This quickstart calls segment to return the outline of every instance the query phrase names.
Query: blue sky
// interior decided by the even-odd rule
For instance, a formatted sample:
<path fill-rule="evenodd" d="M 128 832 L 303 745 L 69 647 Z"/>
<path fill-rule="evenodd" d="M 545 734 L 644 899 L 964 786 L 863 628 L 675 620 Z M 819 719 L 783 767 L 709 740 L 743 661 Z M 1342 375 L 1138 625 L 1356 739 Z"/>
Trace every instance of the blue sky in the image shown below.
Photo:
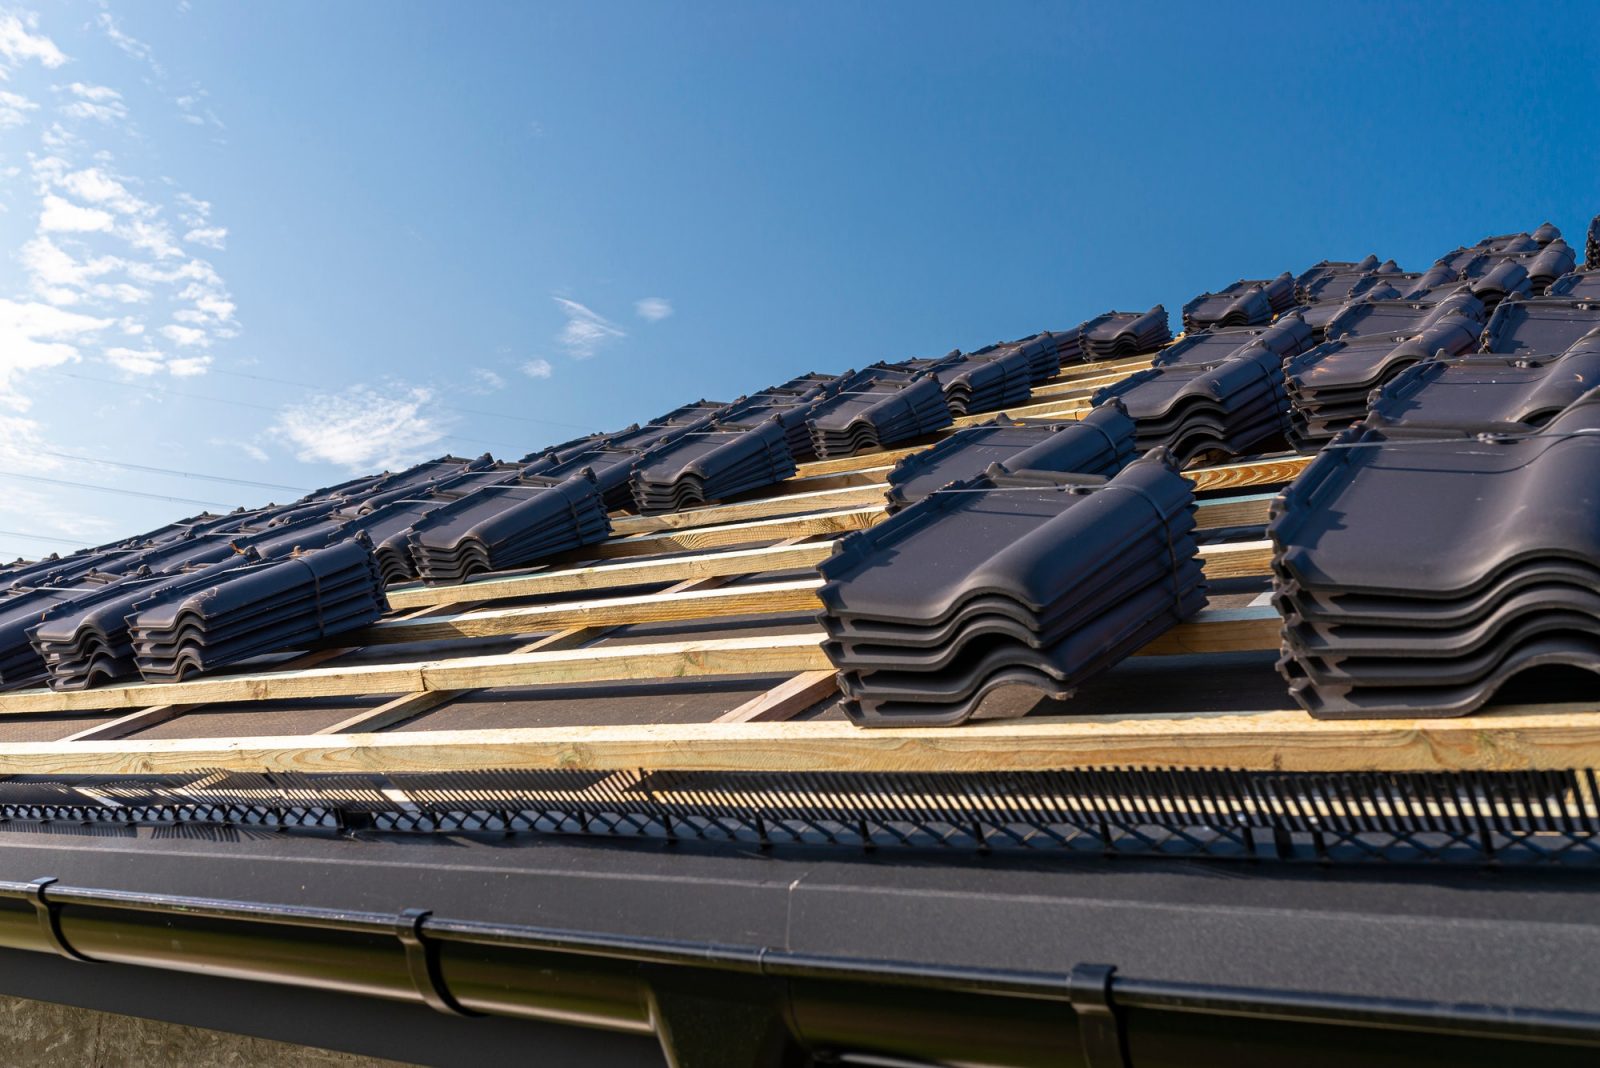
<path fill-rule="evenodd" d="M 249 504 L 442 452 L 515 456 L 585 429 L 612 428 L 702 395 L 722 400 L 806 370 L 834 370 L 1069 326 L 1107 308 L 1177 307 L 1200 289 L 1372 251 L 1419 270 L 1453 245 L 1553 220 L 1576 245 L 1600 206 L 1599 8 L 1375 5 L 532 4 L 146 2 L 0 8 L 0 556 L 33 555 L 150 528 L 209 503 Z M 226 476 L 246 486 L 137 468 Z"/>

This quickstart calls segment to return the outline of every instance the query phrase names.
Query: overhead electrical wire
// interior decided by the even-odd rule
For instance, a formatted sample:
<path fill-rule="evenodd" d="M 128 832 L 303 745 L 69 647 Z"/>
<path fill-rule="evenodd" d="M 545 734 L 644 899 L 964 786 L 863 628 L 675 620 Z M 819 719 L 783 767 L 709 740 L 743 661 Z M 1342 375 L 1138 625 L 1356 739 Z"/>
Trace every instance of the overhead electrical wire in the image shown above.
<path fill-rule="evenodd" d="M 23 539 L 67 545 L 82 548 L 92 543 L 87 539 L 81 540 L 31 534 L 16 531 L 0 530 L 0 536 L 21 538 Z"/>
<path fill-rule="evenodd" d="M 136 464 L 49 450 L 31 450 L 41 455 L 66 459 L 82 463 L 186 478 L 254 488 L 304 493 L 311 492 L 310 488 L 212 475 L 175 469 Z"/>
<path fill-rule="evenodd" d="M 269 412 L 277 414 L 281 407 L 245 401 L 201 395 L 141 382 L 123 382 L 50 367 L 47 373 L 63 377 L 115 386 L 120 388 L 141 390 L 212 403 Z M 440 434 L 442 439 L 507 449 L 520 454 L 529 451 L 525 445 L 451 434 Z"/>
<path fill-rule="evenodd" d="M 6 471 L 0 471 L 0 477 L 77 489 L 81 489 L 147 499 L 209 507 L 232 508 L 236 505 L 213 501 L 150 493 L 118 487 L 100 485 Z"/>

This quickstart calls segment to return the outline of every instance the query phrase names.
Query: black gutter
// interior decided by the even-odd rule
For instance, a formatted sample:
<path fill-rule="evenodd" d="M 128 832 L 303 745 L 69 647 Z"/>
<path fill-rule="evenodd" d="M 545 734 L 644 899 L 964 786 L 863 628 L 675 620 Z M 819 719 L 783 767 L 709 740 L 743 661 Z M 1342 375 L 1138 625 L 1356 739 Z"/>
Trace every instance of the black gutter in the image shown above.
<path fill-rule="evenodd" d="M 1017 1066 L 1056 1063 L 1076 1053 L 1092 1065 L 1127 1064 L 1140 1036 L 1136 1023 L 1158 1014 L 1396 1031 L 1557 1046 L 1600 1047 L 1600 1014 L 1147 980 L 1088 964 L 1057 972 L 955 966 L 792 952 L 782 949 L 440 918 L 417 908 L 393 914 L 66 886 L 41 878 L 30 882 L 0 882 L 0 946 L 68 957 L 257 980 L 425 1004 L 441 1012 L 552 1021 L 659 1037 L 672 1063 L 780 1063 L 796 1049 L 810 1055 L 870 1054 Z M 710 1049 L 704 1042 L 706 1019 L 719 1020 Z M 729 1018 L 751 1024 L 728 1030 Z"/>

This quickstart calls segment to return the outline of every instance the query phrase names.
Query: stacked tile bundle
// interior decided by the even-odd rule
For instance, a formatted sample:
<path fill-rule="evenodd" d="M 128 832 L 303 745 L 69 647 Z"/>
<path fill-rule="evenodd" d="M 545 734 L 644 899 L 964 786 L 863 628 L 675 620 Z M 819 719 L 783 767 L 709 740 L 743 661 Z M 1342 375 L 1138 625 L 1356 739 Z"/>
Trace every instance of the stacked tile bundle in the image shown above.
<path fill-rule="evenodd" d="M 1600 386 L 1600 329 L 1599 325 L 1563 353 L 1535 355 L 1475 354 L 1459 358 L 1426 360 L 1407 369 L 1373 397 L 1365 425 L 1381 429 L 1390 436 L 1414 434 L 1422 436 L 1524 434 L 1547 424 L 1550 420 Z"/>
<path fill-rule="evenodd" d="M 812 373 L 795 378 L 757 393 L 735 399 L 715 420 L 723 426 L 751 429 L 771 418 L 777 417 L 781 422 L 792 459 L 797 463 L 814 458 L 815 453 L 808 426 L 808 421 L 814 409 L 825 399 L 839 388 L 842 377 Z"/>
<path fill-rule="evenodd" d="M 1203 455 L 1236 456 L 1261 449 L 1281 438 L 1289 427 L 1281 356 L 1266 345 L 1252 342 L 1217 363 L 1176 363 L 1153 367 L 1095 392 L 1090 402 L 1097 407 L 1118 399 L 1137 425 L 1137 447 L 1142 450 L 1166 446 L 1184 463 Z"/>
<path fill-rule="evenodd" d="M 587 478 L 597 485 L 607 509 L 620 509 L 632 504 L 632 472 L 639 458 L 650 449 L 673 441 L 708 426 L 712 419 L 727 407 L 716 402 L 700 401 L 674 410 L 643 425 L 634 424 L 616 433 L 583 440 L 564 450 L 550 450 L 524 457 L 527 473 L 549 480 L 560 481 L 575 477 Z"/>
<path fill-rule="evenodd" d="M 409 538 L 412 527 L 434 512 L 483 489 L 517 482 L 529 469 L 524 465 L 495 463 L 487 455 L 459 470 L 439 469 L 437 464 L 424 465 L 384 480 L 356 502 L 333 513 L 332 518 L 345 522 L 348 533 L 362 533 L 373 542 L 375 559 L 386 582 L 393 583 L 418 578 Z"/>
<path fill-rule="evenodd" d="M 325 548 L 293 554 L 286 559 L 232 571 L 204 589 L 179 598 L 165 597 L 147 606 L 137 606 L 128 619 L 139 674 L 147 681 L 180 681 L 192 672 L 212 670 L 280 649 L 298 647 L 367 625 L 387 611 L 382 579 L 367 540 L 359 536 Z"/>
<path fill-rule="evenodd" d="M 1573 301 L 1600 302 L 1600 271 L 1584 270 L 1570 273 L 1555 281 L 1546 291 L 1545 297 Z"/>
<path fill-rule="evenodd" d="M 1077 421 L 1017 422 L 1001 414 L 989 422 L 960 430 L 934 446 L 901 459 L 886 478 L 888 511 L 895 512 L 924 499 L 949 484 L 979 478 L 996 463 L 1009 470 L 1047 471 L 1110 477 L 1135 459 L 1135 425 L 1119 402 L 1113 401 Z"/>
<path fill-rule="evenodd" d="M 1488 253 L 1467 265 L 1462 272 L 1462 277 L 1471 282 L 1472 291 L 1490 307 L 1511 296 L 1528 296 L 1541 294 L 1558 278 L 1572 271 L 1576 264 L 1575 252 L 1563 241 L 1558 239 L 1538 249 L 1507 253 Z"/>
<path fill-rule="evenodd" d="M 1023 344 L 1038 340 L 1051 348 L 1055 365 L 1047 377 L 1052 377 L 1065 365 L 1082 361 L 1087 358 L 1083 347 L 1082 324 L 1065 331 L 1048 331 L 1022 339 L 1017 344 Z M 1036 379 L 1036 384 L 1044 380 Z"/>
<path fill-rule="evenodd" d="M 647 514 L 679 510 L 767 487 L 795 475 L 796 467 L 781 418 L 775 415 L 753 428 L 726 428 L 715 424 L 644 453 L 634 468 L 632 487 L 635 504 L 640 512 Z"/>
<path fill-rule="evenodd" d="M 1080 348 L 1087 359 L 1096 361 L 1129 357 L 1155 351 L 1171 340 L 1168 316 L 1164 306 L 1158 305 L 1144 313 L 1110 311 L 1087 321 L 1078 328 Z"/>
<path fill-rule="evenodd" d="M 1081 683 L 1112 666 L 1204 606 L 1205 592 L 1195 544 L 1192 487 L 1163 450 L 1132 463 L 1111 479 L 996 467 L 988 474 L 935 493 L 874 528 L 845 538 L 836 554 L 820 566 L 827 656 L 840 671 L 845 711 L 859 726 L 952 725 L 972 717 L 990 692 L 1007 685 L 1029 686 L 1056 697 L 1069 697 Z"/>
<path fill-rule="evenodd" d="M 528 566 L 545 558 L 605 540 L 611 530 L 606 506 L 597 481 L 585 474 L 559 479 L 531 475 L 514 484 L 487 488 L 430 513 L 410 529 L 409 541 L 416 569 L 424 581 L 431 584 L 457 584 L 474 574 Z"/>
<path fill-rule="evenodd" d="M 1511 677 L 1530 668 L 1558 664 L 1600 671 L 1600 485 L 1600 392 L 1591 389 L 1536 432 L 1481 438 L 1472 434 L 1477 418 L 1516 411 L 1523 384 L 1508 383 L 1504 404 L 1462 404 L 1456 441 L 1441 428 L 1359 426 L 1344 432 L 1274 503 L 1269 531 L 1274 543 L 1274 602 L 1285 620 L 1279 668 L 1301 706 L 1324 719 L 1463 715 L 1480 707 Z M 1460 392 L 1434 382 L 1423 392 Z M 1447 402 L 1437 397 L 1428 406 L 1437 416 Z"/>
<path fill-rule="evenodd" d="M 97 595 L 108 589 L 115 590 L 123 580 L 123 576 L 92 571 L 80 577 L 72 586 L 44 586 L 36 588 L 28 584 L 18 585 L 0 606 L 0 686 L 10 689 L 45 682 L 49 675 L 49 669 L 31 640 L 35 628 L 62 612 L 90 602 Z"/>
<path fill-rule="evenodd" d="M 1299 304 L 1338 304 L 1359 295 L 1384 277 L 1403 274 L 1393 259 L 1380 262 L 1375 254 L 1370 254 L 1359 261 L 1320 261 L 1295 277 L 1295 301 Z"/>
<path fill-rule="evenodd" d="M 815 407 L 808 422 L 816 455 L 825 458 L 847 456 L 871 448 L 925 436 L 951 424 L 953 420 L 945 395 L 936 377 L 924 371 L 906 371 L 878 365 L 847 376 L 836 393 Z"/>
<path fill-rule="evenodd" d="M 1328 324 L 1330 340 L 1285 361 L 1283 368 L 1290 405 L 1290 438 L 1301 447 L 1330 440 L 1338 431 L 1366 417 L 1368 397 L 1410 365 L 1432 357 L 1457 355 L 1475 348 L 1482 325 L 1483 307 L 1479 299 L 1460 289 L 1438 302 L 1362 299 L 1347 304 Z"/>
<path fill-rule="evenodd" d="M 1508 300 L 1499 306 L 1482 332 L 1480 348 L 1485 352 L 1504 354 L 1560 352 L 1581 339 L 1593 328 L 1600 325 L 1600 301 L 1547 296 L 1525 300 Z"/>
<path fill-rule="evenodd" d="M 136 678 L 139 674 L 128 616 L 141 604 L 159 600 L 164 596 L 210 588 L 232 565 L 216 565 L 196 575 L 140 576 L 104 589 L 100 597 L 80 598 L 71 607 L 40 622 L 30 635 L 38 661 L 44 665 L 51 688 L 65 691 L 85 689 L 95 684 Z M 260 566 L 261 555 L 253 549 L 241 556 L 239 566 Z"/>
<path fill-rule="evenodd" d="M 1034 374 L 1029 352 L 1015 346 L 992 346 L 987 350 L 971 354 L 954 352 L 928 366 L 927 371 L 939 381 L 950 411 L 955 416 L 992 410 L 1025 402 L 1031 397 Z M 1053 361 L 1053 354 L 1040 344 L 1033 347 Z"/>
<path fill-rule="evenodd" d="M 993 343 L 966 355 L 973 358 L 997 359 L 1019 357 L 1027 364 L 1030 386 L 1040 384 L 1055 376 L 1065 362 L 1081 359 L 1081 340 L 1076 331 L 1059 333 L 1042 332 L 1014 341 Z"/>
<path fill-rule="evenodd" d="M 131 614 L 139 608 L 208 588 L 242 568 L 260 566 L 305 548 L 323 548 L 344 536 L 340 524 L 325 517 L 325 507 L 288 509 L 278 515 L 241 526 L 230 539 L 208 539 L 183 550 L 176 546 L 145 554 L 139 567 L 102 582 L 58 604 L 26 632 L 28 638 L 54 689 L 83 689 L 98 682 L 135 678 L 138 674 L 130 628 Z M 357 551 L 370 556 L 370 543 L 362 542 Z"/>
<path fill-rule="evenodd" d="M 1186 331 L 1213 328 L 1258 325 L 1268 322 L 1273 316 L 1294 307 L 1296 296 L 1295 279 L 1287 271 L 1274 278 L 1265 280 L 1240 280 L 1219 291 L 1200 294 L 1184 305 L 1181 318 Z"/>
<path fill-rule="evenodd" d="M 1244 355 L 1251 346 L 1265 348 L 1282 358 L 1294 356 L 1311 348 L 1315 341 L 1313 330 L 1297 312 L 1280 317 L 1267 326 L 1208 330 L 1189 333 L 1161 350 L 1152 361 L 1152 367 L 1214 367 L 1230 359 Z"/>

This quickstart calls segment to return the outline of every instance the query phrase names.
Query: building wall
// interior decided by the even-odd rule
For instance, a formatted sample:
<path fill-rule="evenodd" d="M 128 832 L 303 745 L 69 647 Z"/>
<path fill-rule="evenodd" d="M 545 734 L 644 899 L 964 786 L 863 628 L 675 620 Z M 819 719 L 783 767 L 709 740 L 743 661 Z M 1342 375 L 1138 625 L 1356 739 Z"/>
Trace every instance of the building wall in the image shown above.
<path fill-rule="evenodd" d="M 14 997 L 0 996 L 0 1065 L 27 1065 L 31 1068 L 152 1068 L 183 1064 L 184 1068 L 403 1068 L 398 1062 L 371 1058 Z"/>

